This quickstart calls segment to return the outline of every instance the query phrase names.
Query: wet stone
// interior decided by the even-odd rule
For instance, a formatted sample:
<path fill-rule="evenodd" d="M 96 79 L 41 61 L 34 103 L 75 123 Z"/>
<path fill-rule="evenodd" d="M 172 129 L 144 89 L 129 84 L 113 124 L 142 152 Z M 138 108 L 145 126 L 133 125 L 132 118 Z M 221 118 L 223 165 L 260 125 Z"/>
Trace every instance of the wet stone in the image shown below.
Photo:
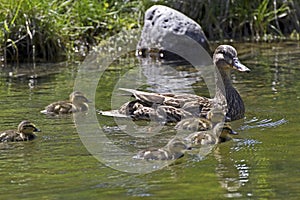
<path fill-rule="evenodd" d="M 142 31 L 141 38 L 137 46 L 137 56 L 143 56 L 147 53 L 151 54 L 150 57 L 157 57 L 167 59 L 180 58 L 181 51 L 185 51 L 189 46 L 184 45 L 191 42 L 190 41 L 186 42 L 184 41 L 192 39 L 199 44 L 211 55 L 211 50 L 210 50 L 208 41 L 200 25 L 190 18 L 180 12 L 165 6 L 159 5 L 154 5 L 146 11 L 145 16 L 144 22 L 144 26 Z M 179 57 L 175 55 L 179 55 Z"/>

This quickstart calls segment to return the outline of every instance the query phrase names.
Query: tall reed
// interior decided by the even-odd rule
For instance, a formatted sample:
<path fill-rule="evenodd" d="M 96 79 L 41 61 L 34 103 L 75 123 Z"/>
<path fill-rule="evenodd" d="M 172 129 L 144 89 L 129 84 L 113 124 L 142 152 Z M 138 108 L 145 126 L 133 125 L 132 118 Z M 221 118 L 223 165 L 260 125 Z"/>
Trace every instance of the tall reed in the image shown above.
<path fill-rule="evenodd" d="M 300 29 L 299 27 L 300 11 L 299 1 L 289 0 L 210 0 L 187 0 L 183 1 L 171 0 L 167 0 L 172 7 L 181 11 L 195 20 L 202 25 L 202 27 L 210 40 L 229 39 L 241 39 L 264 40 L 271 40 L 278 37 L 282 38 L 288 36 L 295 31 L 299 33 Z"/>
<path fill-rule="evenodd" d="M 144 11 L 154 4 L 164 4 L 181 11 L 197 21 L 202 27 L 210 40 L 229 39 L 238 39 L 267 40 L 278 37 L 282 38 L 291 35 L 299 37 L 300 27 L 299 23 L 300 15 L 300 8 L 299 1 L 293 0 L 196 0 L 100 0 L 46 0 L 42 1 L 38 0 L 0 0 L 0 63 L 26 61 L 32 62 L 43 61 L 57 61 L 69 58 L 74 55 L 80 55 L 84 57 L 86 53 L 92 46 L 97 44 L 106 38 L 124 29 L 140 28 L 143 24 Z"/>

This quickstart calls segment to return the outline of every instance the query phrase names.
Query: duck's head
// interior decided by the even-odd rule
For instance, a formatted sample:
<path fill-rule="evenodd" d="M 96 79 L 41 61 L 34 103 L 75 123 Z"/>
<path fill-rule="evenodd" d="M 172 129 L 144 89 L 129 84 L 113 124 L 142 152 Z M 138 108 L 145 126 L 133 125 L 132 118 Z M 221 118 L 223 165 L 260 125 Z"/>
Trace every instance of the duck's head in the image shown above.
<path fill-rule="evenodd" d="M 18 126 L 18 132 L 21 133 L 26 134 L 24 135 L 29 135 L 33 133 L 34 132 L 40 132 L 40 129 L 39 129 L 32 123 L 26 120 L 22 121 Z"/>
<path fill-rule="evenodd" d="M 85 97 L 83 93 L 78 91 L 73 91 L 75 92 L 72 92 L 69 96 L 71 102 L 75 104 L 90 103 L 91 101 Z"/>
<path fill-rule="evenodd" d="M 213 55 L 213 61 L 216 66 L 220 69 L 226 70 L 231 69 L 233 69 L 242 72 L 250 72 L 250 69 L 248 68 L 240 62 L 237 56 L 237 52 L 235 48 L 229 45 L 221 45 L 217 47 Z"/>

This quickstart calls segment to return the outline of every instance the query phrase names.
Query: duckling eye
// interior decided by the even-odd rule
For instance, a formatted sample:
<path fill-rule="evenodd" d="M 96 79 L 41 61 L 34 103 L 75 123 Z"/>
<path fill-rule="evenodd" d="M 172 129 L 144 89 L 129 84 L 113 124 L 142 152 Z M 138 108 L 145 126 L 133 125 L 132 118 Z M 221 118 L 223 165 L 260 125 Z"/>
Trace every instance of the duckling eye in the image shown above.
<path fill-rule="evenodd" d="M 23 129 L 27 129 L 34 128 L 30 125 L 26 126 L 24 126 Z"/>

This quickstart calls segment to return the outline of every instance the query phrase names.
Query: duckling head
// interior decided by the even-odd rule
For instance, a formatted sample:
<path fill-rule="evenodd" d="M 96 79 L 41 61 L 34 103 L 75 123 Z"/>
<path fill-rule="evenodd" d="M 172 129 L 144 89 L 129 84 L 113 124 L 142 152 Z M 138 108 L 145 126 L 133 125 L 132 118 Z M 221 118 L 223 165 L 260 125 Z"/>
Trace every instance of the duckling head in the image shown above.
<path fill-rule="evenodd" d="M 213 61 L 216 66 L 220 69 L 220 68 L 224 68 L 222 70 L 234 69 L 235 70 L 242 72 L 250 72 L 250 69 L 248 68 L 240 62 L 237 56 L 237 52 L 235 48 L 229 45 L 221 45 L 216 48 L 216 49 L 213 56 Z"/>
<path fill-rule="evenodd" d="M 207 119 L 211 121 L 214 125 L 215 124 L 219 122 L 223 122 L 226 118 L 225 119 L 226 113 L 226 109 L 215 109 L 215 108 L 211 110 L 207 113 Z"/>
<path fill-rule="evenodd" d="M 229 123 L 218 123 L 214 128 L 215 131 L 217 136 L 219 137 L 219 141 L 222 142 L 224 142 L 231 139 L 231 136 L 229 135 L 237 135 L 238 133 L 234 131 Z"/>
<path fill-rule="evenodd" d="M 69 97 L 71 102 L 74 104 L 78 105 L 86 103 L 90 103 L 91 101 L 85 97 L 83 93 L 78 91 L 75 91 L 71 93 Z"/>
<path fill-rule="evenodd" d="M 40 129 L 39 129 L 32 123 L 26 120 L 22 121 L 18 126 L 18 132 L 23 134 L 26 135 L 30 135 L 34 133 L 32 132 L 40 132 Z"/>

